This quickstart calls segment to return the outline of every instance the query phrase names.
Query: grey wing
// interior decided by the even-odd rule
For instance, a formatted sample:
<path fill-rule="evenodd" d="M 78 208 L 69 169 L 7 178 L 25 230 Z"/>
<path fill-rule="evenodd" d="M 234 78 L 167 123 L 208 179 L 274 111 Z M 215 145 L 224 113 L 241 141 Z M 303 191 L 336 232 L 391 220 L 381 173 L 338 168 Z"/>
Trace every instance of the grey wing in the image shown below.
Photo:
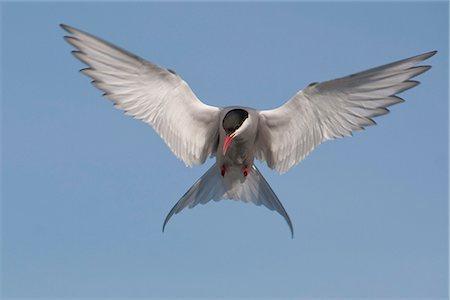
<path fill-rule="evenodd" d="M 324 141 L 350 135 L 356 131 L 375 124 L 372 118 L 389 113 L 387 107 L 404 101 L 395 95 L 416 86 L 419 82 L 410 79 L 430 69 L 430 66 L 415 66 L 416 64 L 433 56 L 437 51 L 433 51 L 334 80 L 312 84 L 300 91 L 281 107 L 271 110 L 260 111 L 260 119 L 256 144 L 256 158 L 262 161 L 266 161 L 269 167 L 279 172 L 285 172 L 305 158 L 317 145 Z"/>
<path fill-rule="evenodd" d="M 90 66 L 80 71 L 92 78 L 95 86 L 103 91 L 105 96 L 114 103 L 116 107 L 123 110 L 128 114 L 151 125 L 178 158 L 184 161 L 186 165 L 201 164 L 208 158 L 212 151 L 218 138 L 218 116 L 221 109 L 206 105 L 197 98 L 185 81 L 172 71 L 162 68 L 105 41 L 89 34 L 65 25 L 60 25 L 73 36 L 65 36 L 66 41 L 78 49 L 72 53 L 80 60 Z"/>

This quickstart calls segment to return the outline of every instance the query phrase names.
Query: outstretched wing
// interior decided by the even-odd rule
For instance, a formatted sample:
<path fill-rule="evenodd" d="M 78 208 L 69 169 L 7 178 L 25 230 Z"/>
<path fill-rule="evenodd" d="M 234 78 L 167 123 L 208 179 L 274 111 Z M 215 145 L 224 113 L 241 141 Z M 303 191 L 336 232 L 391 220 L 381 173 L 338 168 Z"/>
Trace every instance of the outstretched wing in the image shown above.
<path fill-rule="evenodd" d="M 360 130 L 367 126 L 376 124 L 371 118 L 390 112 L 386 107 L 405 101 L 395 95 L 420 84 L 410 79 L 430 69 L 430 65 L 413 67 L 418 63 L 433 56 L 437 51 L 433 51 L 334 80 L 312 84 L 300 91 L 281 107 L 271 110 L 260 111 L 260 119 L 256 144 L 256 158 L 262 161 L 266 161 L 269 167 L 281 173 L 286 171 L 301 161 L 321 142 L 339 137 L 351 135 L 353 131 Z"/>
<path fill-rule="evenodd" d="M 139 57 L 98 38 L 69 26 L 62 25 L 60 26 L 73 36 L 66 36 L 64 39 L 79 50 L 72 53 L 80 60 L 90 66 L 80 71 L 92 78 L 95 86 L 103 91 L 105 96 L 114 103 L 117 108 L 124 110 L 127 114 L 144 121 L 152 126 L 178 158 L 184 161 L 186 165 L 201 164 L 207 159 L 213 150 L 218 138 L 218 118 L 220 109 L 206 105 L 197 98 L 185 81 L 174 72 L 151 63 Z"/>

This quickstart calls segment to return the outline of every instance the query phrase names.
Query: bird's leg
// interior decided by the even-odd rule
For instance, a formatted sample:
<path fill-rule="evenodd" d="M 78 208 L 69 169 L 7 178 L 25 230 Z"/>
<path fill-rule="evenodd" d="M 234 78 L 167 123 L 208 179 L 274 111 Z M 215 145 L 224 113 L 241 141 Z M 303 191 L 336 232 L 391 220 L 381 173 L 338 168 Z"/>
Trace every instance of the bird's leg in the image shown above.
<path fill-rule="evenodd" d="M 221 169 L 221 173 L 222 177 L 224 177 L 226 169 L 224 164 L 222 164 Z"/>
<path fill-rule="evenodd" d="M 244 166 L 243 170 L 243 174 L 246 178 L 248 175 L 248 166 Z"/>

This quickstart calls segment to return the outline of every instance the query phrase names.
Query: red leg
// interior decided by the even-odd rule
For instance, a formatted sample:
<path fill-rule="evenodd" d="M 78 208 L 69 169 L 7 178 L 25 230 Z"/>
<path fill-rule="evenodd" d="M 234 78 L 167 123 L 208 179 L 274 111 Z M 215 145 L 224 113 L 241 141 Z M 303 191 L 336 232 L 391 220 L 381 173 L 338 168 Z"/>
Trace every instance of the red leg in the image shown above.
<path fill-rule="evenodd" d="M 221 173 L 222 177 L 224 177 L 226 169 L 225 170 L 225 165 L 222 165 L 221 168 Z"/>
<path fill-rule="evenodd" d="M 243 174 L 246 178 L 248 175 L 248 168 L 246 165 L 243 170 Z"/>

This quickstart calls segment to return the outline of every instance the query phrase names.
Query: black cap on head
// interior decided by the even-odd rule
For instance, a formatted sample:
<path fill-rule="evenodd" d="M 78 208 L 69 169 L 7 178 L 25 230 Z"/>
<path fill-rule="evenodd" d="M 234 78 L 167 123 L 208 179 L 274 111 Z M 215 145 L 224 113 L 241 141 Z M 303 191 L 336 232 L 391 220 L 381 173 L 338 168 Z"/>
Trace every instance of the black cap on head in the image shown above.
<path fill-rule="evenodd" d="M 248 113 L 246 110 L 240 109 L 233 109 L 228 112 L 224 117 L 222 126 L 227 134 L 230 134 L 236 131 L 248 117 Z"/>

